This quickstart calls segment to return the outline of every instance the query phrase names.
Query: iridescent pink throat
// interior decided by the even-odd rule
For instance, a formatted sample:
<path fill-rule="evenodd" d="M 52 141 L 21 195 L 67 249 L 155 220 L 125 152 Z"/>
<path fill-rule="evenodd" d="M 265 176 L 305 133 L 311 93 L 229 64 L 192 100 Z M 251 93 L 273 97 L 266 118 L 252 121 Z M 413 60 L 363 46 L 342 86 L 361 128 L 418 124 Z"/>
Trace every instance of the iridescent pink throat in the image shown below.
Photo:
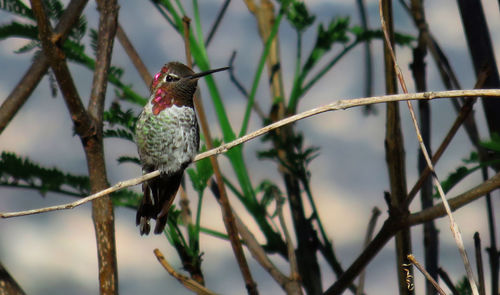
<path fill-rule="evenodd" d="M 165 89 L 160 86 L 155 92 L 155 97 L 151 102 L 152 106 L 153 104 L 152 111 L 154 115 L 158 115 L 163 110 L 172 106 L 174 102 L 172 95 Z M 155 89 L 157 86 L 161 77 L 168 71 L 168 67 L 163 67 L 161 71 L 155 75 L 152 84 L 151 89 Z"/>
<path fill-rule="evenodd" d="M 152 111 L 154 115 L 158 115 L 159 113 L 165 109 L 170 107 L 173 105 L 174 101 L 173 97 L 164 89 L 160 87 L 156 91 L 154 99 L 151 102 L 153 106 Z"/>

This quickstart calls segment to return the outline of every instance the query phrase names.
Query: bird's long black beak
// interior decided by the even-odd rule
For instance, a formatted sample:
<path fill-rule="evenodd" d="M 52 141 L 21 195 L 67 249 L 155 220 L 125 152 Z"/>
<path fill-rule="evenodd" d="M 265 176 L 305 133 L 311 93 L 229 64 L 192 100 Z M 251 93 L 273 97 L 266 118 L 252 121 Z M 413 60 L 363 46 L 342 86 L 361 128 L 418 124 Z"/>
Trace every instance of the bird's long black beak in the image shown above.
<path fill-rule="evenodd" d="M 222 68 L 214 69 L 198 73 L 196 73 L 190 76 L 186 77 L 187 79 L 191 80 L 198 79 L 204 76 L 217 72 L 226 70 L 230 68 L 231 67 L 224 67 Z"/>

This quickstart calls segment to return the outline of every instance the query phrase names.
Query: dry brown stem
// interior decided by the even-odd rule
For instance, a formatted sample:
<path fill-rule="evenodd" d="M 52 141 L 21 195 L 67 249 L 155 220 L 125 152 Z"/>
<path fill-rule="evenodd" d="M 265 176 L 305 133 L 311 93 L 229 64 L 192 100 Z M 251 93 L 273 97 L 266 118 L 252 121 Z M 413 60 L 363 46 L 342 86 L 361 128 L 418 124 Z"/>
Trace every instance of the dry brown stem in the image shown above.
<path fill-rule="evenodd" d="M 216 293 L 210 290 L 194 280 L 190 278 L 176 272 L 174 268 L 170 265 L 163 255 L 159 249 L 154 249 L 154 253 L 160 263 L 170 275 L 179 281 L 183 285 L 188 289 L 198 294 L 211 295 L 215 295 Z"/>
<path fill-rule="evenodd" d="M 411 254 L 407 256 L 408 260 L 412 262 L 426 278 L 428 280 L 429 280 L 436 289 L 441 295 L 446 295 L 446 294 L 434 279 L 425 269 L 415 258 L 414 255 Z"/>
<path fill-rule="evenodd" d="M 35 59 L 33 63 L 0 107 L 0 135 L 11 120 L 16 114 L 18 110 L 22 107 L 49 68 L 49 59 L 42 51 Z M 59 42 L 62 44 L 66 39 L 71 29 L 78 19 L 86 5 L 88 0 L 72 0 L 65 9 L 60 21 L 54 29 L 54 33 L 59 36 Z"/>
<path fill-rule="evenodd" d="M 423 141 L 419 126 L 411 103 L 408 99 L 407 104 L 415 130 L 419 145 L 426 162 L 432 174 L 434 184 L 437 188 L 438 192 L 440 196 L 449 218 L 451 231 L 463 260 L 464 265 L 471 287 L 473 295 L 479 295 L 478 289 L 474 279 L 472 269 L 464 246 L 463 241 L 459 227 L 455 221 L 444 192 L 434 168 L 433 164 L 426 147 Z M 385 43 L 388 48 L 394 63 L 394 68 L 397 74 L 399 81 L 404 93 L 408 93 L 408 92 L 404 78 L 400 69 L 393 49 L 390 40 L 389 32 L 385 21 L 382 9 L 384 0 L 380 0 L 379 5 L 380 17 L 385 39 Z"/>

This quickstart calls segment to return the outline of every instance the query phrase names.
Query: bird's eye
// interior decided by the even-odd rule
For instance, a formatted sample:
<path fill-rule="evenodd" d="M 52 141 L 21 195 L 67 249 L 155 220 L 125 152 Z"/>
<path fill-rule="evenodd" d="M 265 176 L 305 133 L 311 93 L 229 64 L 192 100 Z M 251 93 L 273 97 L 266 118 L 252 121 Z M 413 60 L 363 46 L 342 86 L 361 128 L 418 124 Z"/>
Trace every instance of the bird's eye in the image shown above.
<path fill-rule="evenodd" d="M 177 75 L 170 73 L 166 75 L 165 74 L 164 81 L 167 82 L 173 82 L 179 80 L 179 77 Z"/>

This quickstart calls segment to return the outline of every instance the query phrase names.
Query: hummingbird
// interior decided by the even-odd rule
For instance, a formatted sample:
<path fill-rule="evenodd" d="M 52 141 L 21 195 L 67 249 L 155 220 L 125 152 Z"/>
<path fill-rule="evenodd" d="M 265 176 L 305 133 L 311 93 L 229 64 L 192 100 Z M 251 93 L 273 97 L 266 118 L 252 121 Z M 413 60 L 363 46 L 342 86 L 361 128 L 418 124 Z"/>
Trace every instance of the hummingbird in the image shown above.
<path fill-rule="evenodd" d="M 187 66 L 179 62 L 170 62 L 163 66 L 160 72 L 155 75 L 150 88 L 151 95 L 147 103 L 139 116 L 136 124 L 135 139 L 138 149 L 143 174 L 160 169 L 160 176 L 143 183 L 143 197 L 136 216 L 136 225 L 139 225 L 141 235 L 150 233 L 150 219 L 156 219 L 154 234 L 162 233 L 167 222 L 168 212 L 174 199 L 181 182 L 184 171 L 198 153 L 200 140 L 199 131 L 193 100 L 197 87 L 197 83 L 200 78 L 215 72 L 227 70 L 227 67 L 196 73 Z"/>

